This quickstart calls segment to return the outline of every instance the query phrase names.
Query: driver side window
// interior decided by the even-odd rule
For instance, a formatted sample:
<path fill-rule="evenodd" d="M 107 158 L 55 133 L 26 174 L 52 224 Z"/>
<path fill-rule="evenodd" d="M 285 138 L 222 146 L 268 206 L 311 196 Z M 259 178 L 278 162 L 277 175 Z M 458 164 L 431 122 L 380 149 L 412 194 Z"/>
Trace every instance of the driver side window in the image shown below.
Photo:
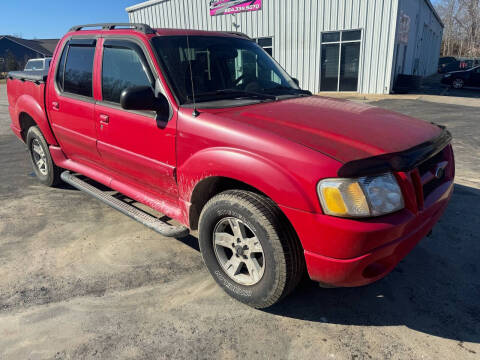
<path fill-rule="evenodd" d="M 109 46 L 104 48 L 103 54 L 102 77 L 102 92 L 103 100 L 116 103 L 120 103 L 121 92 L 129 87 L 142 86 L 153 86 L 147 73 L 148 72 L 137 51 L 130 48 Z"/>

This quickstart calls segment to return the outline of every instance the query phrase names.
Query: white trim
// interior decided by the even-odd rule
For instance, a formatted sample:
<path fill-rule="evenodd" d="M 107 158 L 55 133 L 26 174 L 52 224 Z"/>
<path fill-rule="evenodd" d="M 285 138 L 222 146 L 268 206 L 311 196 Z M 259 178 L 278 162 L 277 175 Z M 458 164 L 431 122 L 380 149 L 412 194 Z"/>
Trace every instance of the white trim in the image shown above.
<path fill-rule="evenodd" d="M 171 0 L 149 0 L 140 3 L 136 5 L 132 5 L 132 6 L 126 8 L 125 10 L 129 13 L 136 10 L 163 2 L 169 1 Z"/>

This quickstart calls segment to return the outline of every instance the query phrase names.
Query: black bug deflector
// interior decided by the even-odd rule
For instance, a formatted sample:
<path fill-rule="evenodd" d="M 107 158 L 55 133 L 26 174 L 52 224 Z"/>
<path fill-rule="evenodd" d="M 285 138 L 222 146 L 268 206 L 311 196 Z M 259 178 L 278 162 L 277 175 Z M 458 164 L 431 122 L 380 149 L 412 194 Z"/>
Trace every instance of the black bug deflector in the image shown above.
<path fill-rule="evenodd" d="M 449 131 L 444 126 L 436 125 L 443 130 L 437 137 L 406 150 L 352 161 L 346 163 L 338 170 L 338 177 L 356 177 L 379 174 L 389 172 L 405 172 L 413 169 L 437 154 L 445 148 L 451 142 L 452 137 Z"/>

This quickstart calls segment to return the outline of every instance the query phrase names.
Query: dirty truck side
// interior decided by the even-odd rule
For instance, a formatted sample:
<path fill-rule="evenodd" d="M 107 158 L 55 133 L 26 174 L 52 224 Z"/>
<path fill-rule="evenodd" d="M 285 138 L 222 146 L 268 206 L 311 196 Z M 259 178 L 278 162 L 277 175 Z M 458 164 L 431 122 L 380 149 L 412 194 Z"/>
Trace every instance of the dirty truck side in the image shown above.
<path fill-rule="evenodd" d="M 326 286 L 361 286 L 383 278 L 431 230 L 445 209 L 452 192 L 454 177 L 454 161 L 449 131 L 439 126 L 373 107 L 312 95 L 303 89 L 266 53 L 245 35 L 232 33 L 155 29 L 143 24 L 102 24 L 73 27 L 59 43 L 48 72 L 11 72 L 7 84 L 12 131 L 28 146 L 35 174 L 44 185 L 53 186 L 63 180 L 166 236 L 180 237 L 198 228 L 201 252 L 205 263 L 217 283 L 231 296 L 253 307 L 264 308 L 275 304 L 294 289 L 306 271 L 310 278 Z M 98 182 L 173 219 L 165 222 L 98 189 Z"/>

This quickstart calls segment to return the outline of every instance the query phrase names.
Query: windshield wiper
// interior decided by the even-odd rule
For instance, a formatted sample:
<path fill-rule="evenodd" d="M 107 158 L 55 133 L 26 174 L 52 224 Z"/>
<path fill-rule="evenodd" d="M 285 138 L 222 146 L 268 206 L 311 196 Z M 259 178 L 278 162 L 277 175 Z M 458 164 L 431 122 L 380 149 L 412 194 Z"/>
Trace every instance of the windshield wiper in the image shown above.
<path fill-rule="evenodd" d="M 270 94 L 255 92 L 232 89 L 221 89 L 214 91 L 210 92 L 196 93 L 195 96 L 195 101 L 202 101 L 222 99 L 237 98 L 256 98 L 264 100 L 277 100 L 277 96 Z M 189 100 L 194 100 L 192 94 L 186 97 Z"/>
<path fill-rule="evenodd" d="M 276 86 L 271 88 L 266 88 L 260 89 L 263 91 L 268 93 L 270 91 L 283 91 L 287 92 L 291 94 L 306 95 L 312 95 L 312 93 L 311 92 L 307 90 L 297 89 L 294 88 L 281 85 Z"/>

